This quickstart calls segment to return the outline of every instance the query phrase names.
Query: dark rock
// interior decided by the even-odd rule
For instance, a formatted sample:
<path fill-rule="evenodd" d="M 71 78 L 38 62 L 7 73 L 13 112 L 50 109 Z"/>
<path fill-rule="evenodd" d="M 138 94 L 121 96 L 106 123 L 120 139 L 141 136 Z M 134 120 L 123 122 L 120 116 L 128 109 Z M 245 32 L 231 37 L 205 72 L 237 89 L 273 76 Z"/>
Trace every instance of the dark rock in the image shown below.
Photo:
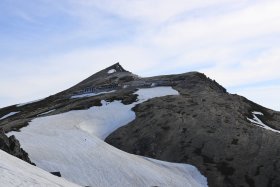
<path fill-rule="evenodd" d="M 59 172 L 50 172 L 51 174 L 56 176 L 61 177 L 61 173 Z"/>
<path fill-rule="evenodd" d="M 9 137 L 6 136 L 3 132 L 0 132 L 0 149 L 16 157 L 29 163 L 33 165 L 35 165 L 35 164 L 31 162 L 29 158 L 27 153 L 21 148 L 20 149 L 20 144 L 18 140 L 13 135 Z"/>
<path fill-rule="evenodd" d="M 137 118 L 129 124 L 118 129 L 106 138 L 106 142 L 124 151 L 131 153 L 166 161 L 191 164 L 197 167 L 207 178 L 210 187 L 223 186 L 227 187 L 244 186 L 254 186 L 258 187 L 269 186 L 280 186 L 280 149 L 279 145 L 280 139 L 280 134 L 258 127 L 247 120 L 247 117 L 252 117 L 251 111 L 259 111 L 265 114 L 261 118 L 263 122 L 276 129 L 280 129 L 280 114 L 256 104 L 241 96 L 229 94 L 217 83 L 200 74 L 195 73 L 173 78 L 173 80 L 181 79 L 174 87 L 180 92 L 180 96 L 169 96 L 152 99 L 137 106 L 133 109 L 136 113 Z"/>

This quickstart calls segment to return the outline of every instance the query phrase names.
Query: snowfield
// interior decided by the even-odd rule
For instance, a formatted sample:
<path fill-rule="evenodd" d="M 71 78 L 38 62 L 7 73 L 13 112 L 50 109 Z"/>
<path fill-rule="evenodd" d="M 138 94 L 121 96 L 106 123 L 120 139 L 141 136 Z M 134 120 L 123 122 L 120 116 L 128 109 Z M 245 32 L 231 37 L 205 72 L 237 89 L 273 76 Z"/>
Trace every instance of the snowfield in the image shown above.
<path fill-rule="evenodd" d="M 155 97 L 159 97 L 169 95 L 179 95 L 178 92 L 170 87 L 154 87 L 156 88 L 141 89 L 136 92 L 138 95 L 138 101 L 129 105 L 123 105 L 120 101 L 116 101 L 109 103 L 102 100 L 102 106 L 93 107 L 87 110 L 73 111 L 51 116 L 36 118 L 26 127 L 22 128 L 20 132 L 12 132 L 8 135 L 15 135 L 19 140 L 24 150 L 28 152 L 31 159 L 38 167 L 50 172 L 59 171 L 63 177 L 75 183 L 85 186 L 100 186 L 104 187 L 119 186 L 161 186 L 171 186 L 194 187 L 207 186 L 207 181 L 194 166 L 186 164 L 179 164 L 160 161 L 127 153 L 113 147 L 103 141 L 108 135 L 118 128 L 130 122 L 136 118 L 135 113 L 131 110 L 135 105 Z"/>
<path fill-rule="evenodd" d="M 30 187 L 34 186 L 38 187 L 40 186 L 45 187 L 49 186 L 50 187 L 78 187 L 78 185 L 69 182 L 62 178 L 57 177 L 39 168 L 29 164 L 5 152 L 1 150 L 0 151 L 0 186 L 7 187 L 12 187 L 16 186 L 21 187 Z"/>

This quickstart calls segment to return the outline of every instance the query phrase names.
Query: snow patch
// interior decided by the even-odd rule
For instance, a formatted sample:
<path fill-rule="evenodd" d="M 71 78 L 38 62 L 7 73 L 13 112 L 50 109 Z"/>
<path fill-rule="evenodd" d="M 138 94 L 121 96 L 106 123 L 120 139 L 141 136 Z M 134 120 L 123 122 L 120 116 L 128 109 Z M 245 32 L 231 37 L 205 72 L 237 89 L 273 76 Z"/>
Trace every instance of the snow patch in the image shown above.
<path fill-rule="evenodd" d="M 23 161 L 13 156 L 8 154 L 0 149 L 0 176 L 1 186 L 6 187 L 11 187 L 18 186 L 23 187 L 38 186 L 42 186 L 65 187 L 78 187 L 78 185 L 69 182 L 62 178 L 57 177 L 41 169 Z"/>
<path fill-rule="evenodd" d="M 139 104 L 141 102 L 143 102 L 149 99 L 155 98 L 157 97 L 161 97 L 169 95 L 179 95 L 179 92 L 175 90 L 171 87 L 155 87 L 153 88 L 139 89 L 135 94 L 139 95 L 138 96 L 138 100 L 140 100 L 136 103 Z"/>
<path fill-rule="evenodd" d="M 280 133 L 280 131 L 272 128 L 267 125 L 260 120 L 257 116 L 258 115 L 263 115 L 263 113 L 255 111 L 252 112 L 253 118 L 254 119 L 251 119 L 247 117 L 247 121 L 248 120 L 252 123 L 256 124 L 256 126 L 263 128 L 267 130 L 274 131 L 272 132 Z"/>
<path fill-rule="evenodd" d="M 20 112 L 10 112 L 10 113 L 0 118 L 0 120 L 4 120 L 5 119 L 18 113 Z"/>
<path fill-rule="evenodd" d="M 109 93 L 115 92 L 117 90 L 111 90 L 113 91 L 104 92 L 94 93 L 90 93 L 77 95 L 71 96 L 71 99 L 79 98 L 90 97 L 99 95 Z"/>
<path fill-rule="evenodd" d="M 111 74 L 117 72 L 115 69 L 112 69 L 107 72 L 109 74 Z"/>
<path fill-rule="evenodd" d="M 24 150 L 28 152 L 31 159 L 38 166 L 48 171 L 60 171 L 62 176 L 70 180 L 83 186 L 133 186 L 190 186 L 194 187 L 203 186 L 207 186 L 207 181 L 205 177 L 201 175 L 195 167 L 187 164 L 178 164 L 160 161 L 127 153 L 113 147 L 103 141 L 107 136 L 118 128 L 130 122 L 135 119 L 135 113 L 131 110 L 135 105 L 155 97 L 159 97 L 169 95 L 179 95 L 178 92 L 170 87 L 155 87 L 157 88 L 140 89 L 134 94 L 138 94 L 138 101 L 129 105 L 125 105 L 118 101 L 110 102 L 102 101 L 102 106 L 93 107 L 87 110 L 72 111 L 56 115 L 37 118 L 33 120 L 27 127 L 21 129 L 21 132 L 11 132 L 10 135 L 15 135 L 19 140 Z"/>
<path fill-rule="evenodd" d="M 55 111 L 57 109 L 54 109 L 40 114 L 37 116 L 41 116 L 47 114 L 48 114 Z"/>
<path fill-rule="evenodd" d="M 261 112 L 253 111 L 252 113 L 256 115 L 263 115 L 263 113 Z"/>
<path fill-rule="evenodd" d="M 44 97 L 43 99 L 35 100 L 30 102 L 18 104 L 17 107 L 20 107 L 25 105 L 34 103 L 44 100 Z"/>

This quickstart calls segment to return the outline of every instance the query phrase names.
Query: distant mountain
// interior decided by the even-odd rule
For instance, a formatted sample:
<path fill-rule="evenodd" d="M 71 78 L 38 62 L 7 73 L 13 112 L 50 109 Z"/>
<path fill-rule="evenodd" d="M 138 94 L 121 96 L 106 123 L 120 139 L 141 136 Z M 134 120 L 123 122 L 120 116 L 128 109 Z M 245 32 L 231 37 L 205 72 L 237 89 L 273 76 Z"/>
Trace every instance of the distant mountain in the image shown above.
<path fill-rule="evenodd" d="M 280 113 L 270 110 L 248 100 L 241 96 L 229 94 L 221 85 L 202 74 L 197 72 L 192 72 L 176 75 L 170 75 L 142 78 L 124 69 L 121 65 L 117 63 L 93 75 L 69 89 L 41 100 L 7 107 L 0 109 L 0 127 L 9 135 L 14 135 L 20 142 L 24 150 L 29 154 L 31 161 L 41 168 L 49 172 L 59 172 L 66 179 L 83 186 L 208 186 L 274 186 L 280 186 L 279 160 L 280 150 L 278 143 L 280 139 Z"/>

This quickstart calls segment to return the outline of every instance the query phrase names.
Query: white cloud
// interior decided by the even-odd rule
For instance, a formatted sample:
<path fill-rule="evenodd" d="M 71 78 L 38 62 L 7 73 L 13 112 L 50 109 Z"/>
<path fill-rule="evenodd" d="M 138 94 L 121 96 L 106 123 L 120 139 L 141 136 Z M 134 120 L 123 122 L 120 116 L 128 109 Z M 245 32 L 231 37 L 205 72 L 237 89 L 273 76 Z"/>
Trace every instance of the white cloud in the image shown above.
<path fill-rule="evenodd" d="M 234 42 L 242 42 L 243 40 L 258 37 L 262 37 L 268 34 L 275 33 L 279 33 L 280 29 L 280 23 L 276 20 L 280 20 L 280 15 L 279 11 L 280 5 L 280 1 L 263 1 L 252 6 L 246 7 L 240 10 L 236 10 L 228 12 L 222 15 L 218 15 L 183 21 L 170 24 L 163 28 L 157 36 L 153 39 L 155 43 L 160 46 L 165 46 L 170 48 L 193 47 L 197 46 L 201 47 L 209 45 L 229 45 Z"/>
<path fill-rule="evenodd" d="M 269 0 L 265 1 L 259 0 L 252 1 L 248 0 L 198 0 L 194 1 L 168 0 L 121 0 L 117 1 L 105 0 L 65 0 L 61 1 L 41 0 L 34 4 L 32 9 L 17 9 L 22 19 L 38 21 L 43 24 L 41 19 L 61 15 L 72 20 L 77 25 L 71 30 L 62 31 L 49 35 L 42 35 L 40 44 L 32 45 L 32 40 L 28 45 L 14 46 L 25 51 L 34 51 L 33 56 L 22 57 L 13 54 L 9 60 L 1 58 L 4 63 L 9 64 L 2 68 L 3 72 L 0 76 L 0 83 L 5 89 L 0 91 L 0 97 L 12 97 L 16 103 L 18 98 L 28 98 L 52 94 L 76 83 L 96 72 L 118 61 L 128 70 L 138 74 L 147 76 L 159 74 L 176 73 L 181 73 L 187 70 L 197 70 L 205 73 L 227 87 L 238 87 L 267 81 L 280 79 L 279 71 L 280 49 L 280 11 L 280 2 L 276 0 Z M 57 28 L 63 27 L 63 20 L 52 23 L 54 32 Z M 57 51 L 43 54 L 49 48 L 59 49 Z M 37 48 L 44 52 L 39 54 L 35 53 Z M 14 72 L 16 76 L 9 76 L 9 72 Z M 21 92 L 17 92 L 16 88 L 20 88 Z"/>
<path fill-rule="evenodd" d="M 249 1 L 244 0 L 226 0 L 228 1 L 220 0 L 211 0 L 207 1 L 203 0 L 190 1 L 172 0 L 144 0 L 140 1 L 136 0 L 121 0 L 117 1 L 103 0 L 94 1 L 96 0 L 85 0 L 77 2 L 81 5 L 88 6 L 95 6 L 109 13 L 117 15 L 124 18 L 129 19 L 151 23 L 149 22 L 158 23 L 164 22 L 181 14 L 186 12 L 209 7 L 210 6 L 225 5 L 229 4 L 233 6 L 239 4 L 243 4 Z"/>
<path fill-rule="evenodd" d="M 271 51 L 266 51 L 262 53 L 255 58 L 251 58 L 248 60 L 244 60 L 237 64 L 237 67 L 233 67 L 217 66 L 207 69 L 201 71 L 205 72 L 209 76 L 216 79 L 219 82 L 228 87 L 234 87 L 256 83 L 261 83 L 270 80 L 280 79 L 279 68 L 280 70 L 280 48 L 276 49 L 272 49 Z"/>

